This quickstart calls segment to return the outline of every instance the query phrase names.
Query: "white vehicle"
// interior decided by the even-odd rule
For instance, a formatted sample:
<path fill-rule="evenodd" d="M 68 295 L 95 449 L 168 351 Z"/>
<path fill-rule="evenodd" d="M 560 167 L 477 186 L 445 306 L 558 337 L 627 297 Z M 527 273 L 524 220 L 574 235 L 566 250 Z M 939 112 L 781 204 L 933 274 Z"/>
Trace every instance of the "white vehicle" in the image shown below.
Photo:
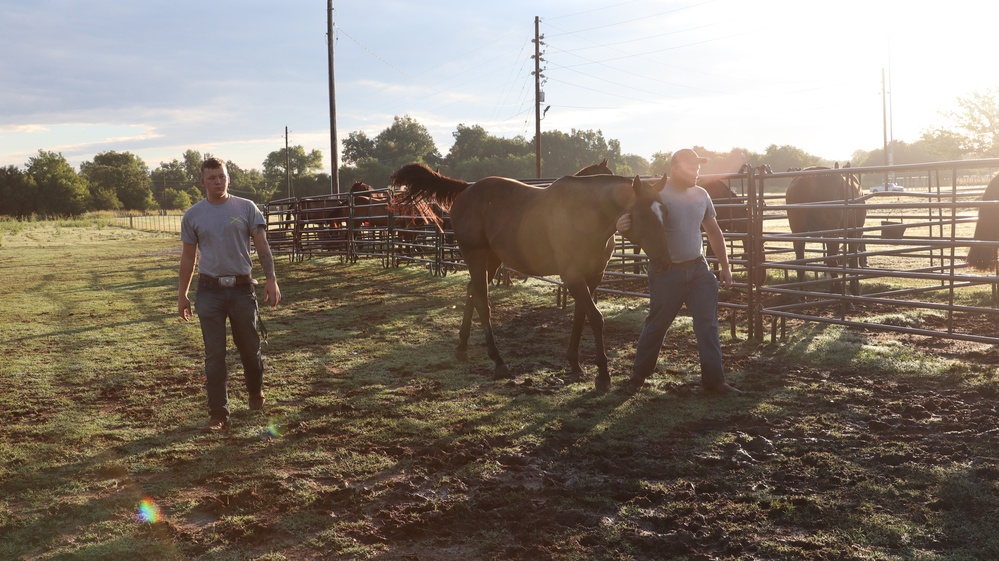
<path fill-rule="evenodd" d="M 887 183 L 883 184 L 880 184 L 870 187 L 870 193 L 889 192 L 904 192 L 904 187 L 894 183 Z"/>

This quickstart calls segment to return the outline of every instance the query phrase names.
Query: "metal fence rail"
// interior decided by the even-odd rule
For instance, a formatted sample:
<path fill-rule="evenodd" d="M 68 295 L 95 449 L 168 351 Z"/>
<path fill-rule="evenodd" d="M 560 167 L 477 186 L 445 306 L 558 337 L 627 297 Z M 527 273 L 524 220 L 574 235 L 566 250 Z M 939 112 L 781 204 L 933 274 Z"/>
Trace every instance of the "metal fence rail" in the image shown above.
<path fill-rule="evenodd" d="M 964 261 L 971 246 L 999 249 L 999 242 L 972 239 L 980 210 L 999 206 L 999 202 L 981 201 L 984 186 L 999 167 L 999 159 L 896 166 L 773 173 L 765 166 L 744 169 L 741 173 L 721 176 L 743 200 L 716 205 L 718 210 L 740 207 L 747 215 L 745 231 L 726 232 L 727 251 L 735 282 L 731 289 L 722 291 L 722 313 L 727 313 L 733 334 L 740 325 L 750 338 L 784 337 L 789 320 L 845 325 L 854 328 L 999 344 L 999 270 L 983 271 L 970 270 Z M 297 261 L 309 256 L 337 256 L 342 260 L 379 259 L 384 266 L 419 266 L 441 277 L 464 268 L 447 215 L 436 209 L 443 221 L 439 227 L 418 216 L 396 215 L 389 207 L 379 212 L 357 205 L 348 194 L 273 201 L 264 208 L 272 251 Z M 819 205 L 827 207 L 865 204 L 868 219 L 860 231 L 862 245 L 850 249 L 845 231 L 790 233 L 784 191 L 792 179 L 807 174 L 848 174 L 856 175 L 864 186 L 880 184 L 888 178 L 905 187 L 905 192 L 866 194 L 854 200 Z M 648 257 L 631 243 L 619 237 L 597 293 L 647 299 Z M 180 232 L 180 214 L 123 215 L 114 219 L 118 225 L 137 229 Z M 824 254 L 821 243 L 832 239 L 840 242 L 841 252 L 833 257 Z M 806 255 L 797 260 L 792 247 L 794 241 L 805 241 Z M 852 295 L 847 288 L 854 279 L 861 286 L 860 295 Z M 568 297 L 564 290 L 556 290 L 558 305 L 565 305 Z M 857 257 L 858 265 L 852 267 L 846 257 Z M 531 182 L 544 187 L 551 180 Z M 558 279 L 546 278 L 558 287 Z"/>

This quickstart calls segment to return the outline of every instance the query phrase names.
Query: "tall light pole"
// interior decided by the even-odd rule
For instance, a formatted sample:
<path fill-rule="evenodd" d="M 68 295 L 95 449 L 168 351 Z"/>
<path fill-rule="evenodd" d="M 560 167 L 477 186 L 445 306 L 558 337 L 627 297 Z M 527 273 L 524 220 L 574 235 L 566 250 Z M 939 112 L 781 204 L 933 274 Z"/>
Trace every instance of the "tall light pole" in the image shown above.
<path fill-rule="evenodd" d="M 333 0 L 328 0 L 328 14 L 327 23 L 328 31 L 327 35 L 328 43 L 328 63 L 329 85 L 330 119 L 331 151 L 331 194 L 335 194 L 340 193 L 338 175 L 338 148 L 336 122 L 335 88 L 334 73 L 334 34 Z"/>

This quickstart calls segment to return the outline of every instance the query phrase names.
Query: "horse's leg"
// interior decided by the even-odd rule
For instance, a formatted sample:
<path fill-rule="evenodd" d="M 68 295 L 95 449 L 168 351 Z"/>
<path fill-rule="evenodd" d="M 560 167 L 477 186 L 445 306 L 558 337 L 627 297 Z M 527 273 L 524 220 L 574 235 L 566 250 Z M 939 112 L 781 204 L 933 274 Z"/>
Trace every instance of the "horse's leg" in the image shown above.
<path fill-rule="evenodd" d="M 796 273 L 798 282 L 801 283 L 805 281 L 805 272 L 803 269 L 804 265 L 800 261 L 804 258 L 805 252 L 805 241 L 792 241 L 796 260 L 799 261 Z"/>
<path fill-rule="evenodd" d="M 866 252 L 866 244 L 863 242 L 849 244 L 850 257 L 848 263 L 851 268 L 857 268 L 866 267 L 866 262 L 862 263 L 862 261 L 866 260 L 866 257 L 858 257 L 858 252 Z M 859 296 L 860 294 L 859 275 L 851 274 L 852 277 L 850 281 L 850 293 L 854 296 Z"/>
<path fill-rule="evenodd" d="M 468 341 L 470 336 L 472 315 L 474 310 L 473 293 L 474 274 L 473 277 L 469 282 L 466 289 L 466 296 L 462 323 L 459 332 L 459 342 L 455 352 L 457 359 L 461 361 L 467 361 L 468 357 Z"/>
<path fill-rule="evenodd" d="M 840 243 L 833 241 L 825 244 L 826 257 L 825 264 L 830 270 L 829 274 L 833 281 L 830 286 L 829 290 L 831 294 L 838 294 L 842 292 L 842 283 L 839 279 L 839 273 L 835 270 L 841 265 L 841 260 L 839 256 L 840 248 Z"/>
<path fill-rule="evenodd" d="M 582 376 L 583 372 L 579 358 L 579 349 L 583 328 L 587 318 L 584 300 L 592 300 L 592 290 L 588 289 L 586 299 L 582 299 L 573 292 L 574 304 L 574 314 L 570 338 L 566 353 L 566 358 L 570 367 L 570 375 L 574 377 Z M 567 282 L 565 287 L 569 288 L 570 284 Z"/>
<path fill-rule="evenodd" d="M 593 333 L 598 373 L 595 382 L 595 389 L 600 392 L 607 392 L 610 388 L 610 378 L 608 368 L 608 362 L 603 337 L 604 318 L 592 299 L 592 294 L 599 280 L 599 276 L 596 282 L 591 282 L 592 288 L 581 280 L 568 281 L 566 287 L 575 300 L 575 309 L 573 331 L 567 355 L 570 359 L 570 364 L 575 358 L 575 367 L 582 371 L 578 363 L 578 350 L 583 323 L 588 319 Z"/>
<path fill-rule="evenodd" d="M 456 356 L 460 359 L 467 358 L 468 339 L 470 335 L 472 314 L 473 310 L 477 310 L 484 332 L 489 356 L 495 363 L 494 378 L 498 379 L 511 377 L 509 371 L 499 353 L 495 342 L 491 325 L 491 311 L 488 299 L 488 282 L 490 274 L 495 274 L 493 263 L 496 259 L 486 258 L 492 271 L 488 272 L 485 267 L 470 260 L 465 261 L 469 266 L 470 279 L 466 293 L 466 300 L 462 326 L 459 333 L 459 344 L 456 350 Z"/>

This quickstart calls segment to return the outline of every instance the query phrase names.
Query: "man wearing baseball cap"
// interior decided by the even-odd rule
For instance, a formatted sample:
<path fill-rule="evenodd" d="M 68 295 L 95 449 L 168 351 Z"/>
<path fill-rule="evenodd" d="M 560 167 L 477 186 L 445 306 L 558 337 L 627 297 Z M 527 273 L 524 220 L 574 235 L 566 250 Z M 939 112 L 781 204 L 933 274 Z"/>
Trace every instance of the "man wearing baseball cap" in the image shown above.
<path fill-rule="evenodd" d="M 691 316 L 696 337 L 701 369 L 701 382 L 705 392 L 714 395 L 734 395 L 742 392 L 726 383 L 724 378 L 718 319 L 718 286 L 731 286 L 732 276 L 726 253 L 724 236 L 716 220 L 716 213 L 708 193 L 696 184 L 700 165 L 708 161 L 693 150 L 685 148 L 677 151 L 671 156 L 669 177 L 661 182 L 660 197 L 666 209 L 664 223 L 672 259 L 671 264 L 651 260 L 648 276 L 650 296 L 650 309 L 638 341 L 632 375 L 625 388 L 637 391 L 654 371 L 668 329 L 685 303 Z M 720 265 L 717 279 L 704 260 L 701 232 L 702 227 Z M 631 228 L 630 215 L 625 213 L 617 222 L 618 230 L 624 234 Z"/>

